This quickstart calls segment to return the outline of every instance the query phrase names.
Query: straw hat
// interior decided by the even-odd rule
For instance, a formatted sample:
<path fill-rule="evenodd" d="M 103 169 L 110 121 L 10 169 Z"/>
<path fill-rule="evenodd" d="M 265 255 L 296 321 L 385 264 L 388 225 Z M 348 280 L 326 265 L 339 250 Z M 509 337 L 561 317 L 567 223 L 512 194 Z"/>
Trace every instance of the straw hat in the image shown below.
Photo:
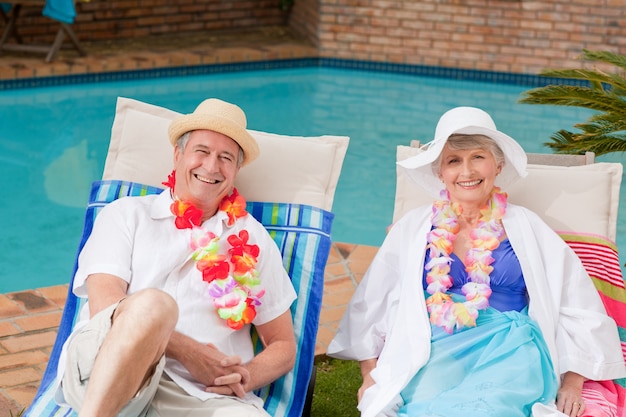
<path fill-rule="evenodd" d="M 480 109 L 472 107 L 458 107 L 450 110 L 442 115 L 437 125 L 434 140 L 421 147 L 423 151 L 407 159 L 398 162 L 398 165 L 405 169 L 410 178 L 438 199 L 442 186 L 441 181 L 433 171 L 432 163 L 439 157 L 449 137 L 454 134 L 465 134 L 484 135 L 494 140 L 504 153 L 505 162 L 501 172 L 496 178 L 495 185 L 506 191 L 506 187 L 517 180 L 526 176 L 527 156 L 522 147 L 511 137 L 497 130 L 496 126 L 489 114 Z"/>
<path fill-rule="evenodd" d="M 242 166 L 246 165 L 258 157 L 260 152 L 259 147 L 256 141 L 246 129 L 247 122 L 246 117 L 241 108 L 233 104 L 214 98 L 210 98 L 205 100 L 199 104 L 193 113 L 181 116 L 172 121 L 168 131 L 170 142 L 174 145 L 181 136 L 188 132 L 195 130 L 211 130 L 225 135 L 237 142 L 243 151 L 244 159 Z"/>

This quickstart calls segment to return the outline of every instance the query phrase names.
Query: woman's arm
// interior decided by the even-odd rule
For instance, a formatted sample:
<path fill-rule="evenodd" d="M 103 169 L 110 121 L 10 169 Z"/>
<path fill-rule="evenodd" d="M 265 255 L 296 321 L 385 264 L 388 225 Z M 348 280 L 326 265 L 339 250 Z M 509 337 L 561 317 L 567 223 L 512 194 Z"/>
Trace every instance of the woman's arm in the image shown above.
<path fill-rule="evenodd" d="M 371 371 L 376 367 L 377 363 L 377 359 L 377 358 L 360 361 L 359 363 L 361 371 L 363 382 L 357 393 L 359 403 L 363 395 L 366 390 L 371 386 L 375 384 L 375 382 L 371 376 Z"/>
<path fill-rule="evenodd" d="M 585 408 L 584 402 L 582 398 L 582 389 L 585 378 L 579 374 L 572 372 L 566 372 L 563 376 L 562 382 L 557 394 L 557 401 L 556 403 L 558 410 L 571 417 L 576 417 L 582 414 Z"/>

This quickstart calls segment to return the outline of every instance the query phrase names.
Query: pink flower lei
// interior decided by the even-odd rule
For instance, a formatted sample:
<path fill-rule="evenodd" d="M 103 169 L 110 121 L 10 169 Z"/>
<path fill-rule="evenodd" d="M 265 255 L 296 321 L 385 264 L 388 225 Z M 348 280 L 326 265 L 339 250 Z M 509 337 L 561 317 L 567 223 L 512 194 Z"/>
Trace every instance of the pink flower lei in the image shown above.
<path fill-rule="evenodd" d="M 490 286 L 490 274 L 494 268 L 490 266 L 494 260 L 490 255 L 500 244 L 500 240 L 504 233 L 501 220 L 505 213 L 507 204 L 507 195 L 495 187 L 486 206 L 480 209 L 481 215 L 477 227 L 471 231 L 471 247 L 466 254 L 465 263 L 470 280 L 461 289 L 467 300 L 462 303 L 452 301 L 452 297 L 447 293 L 452 284 L 452 279 L 449 274 L 452 260 L 453 242 L 459 230 L 458 217 L 463 209 L 457 204 L 450 202 L 448 190 L 443 190 L 441 194 L 442 199 L 434 202 L 431 220 L 434 229 L 430 231 L 427 237 L 430 258 L 425 267 L 427 271 L 427 291 L 430 295 L 426 301 L 431 323 L 441 327 L 450 334 L 456 329 L 475 326 L 479 310 L 485 310 L 489 305 L 489 298 L 492 292 Z"/>
<path fill-rule="evenodd" d="M 260 298 L 264 295 L 264 289 L 255 293 L 253 289 L 259 285 L 260 281 L 256 267 L 260 250 L 257 245 L 248 243 L 250 233 L 245 229 L 231 235 L 226 239 L 231 248 L 224 251 L 219 237 L 209 231 L 204 231 L 200 227 L 203 212 L 191 203 L 175 198 L 170 208 L 175 217 L 175 226 L 179 229 L 191 229 L 190 247 L 193 252 L 192 259 L 196 261 L 196 267 L 202 274 L 202 278 L 209 286 L 208 291 L 212 298 L 218 314 L 231 329 L 238 330 L 252 322 L 256 315 L 256 307 L 261 304 Z M 236 225 L 238 219 L 248 216 L 245 199 L 234 188 L 232 194 L 221 201 L 219 209 L 228 215 L 228 226 Z M 175 170 L 163 184 L 173 190 L 175 185 Z"/>

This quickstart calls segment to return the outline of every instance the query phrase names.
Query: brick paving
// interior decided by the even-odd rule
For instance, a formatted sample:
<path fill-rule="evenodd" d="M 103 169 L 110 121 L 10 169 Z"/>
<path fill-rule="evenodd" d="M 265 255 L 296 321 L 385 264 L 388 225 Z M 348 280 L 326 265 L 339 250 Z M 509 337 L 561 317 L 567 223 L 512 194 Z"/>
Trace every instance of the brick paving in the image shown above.
<path fill-rule="evenodd" d="M 97 74 L 111 72 L 199 65 L 205 65 L 316 57 L 317 49 L 306 41 L 292 34 L 287 28 L 281 27 L 248 28 L 243 32 L 225 32 L 205 34 L 193 34 L 130 39 L 124 41 L 93 43 L 83 43 L 87 56 L 81 57 L 72 49 L 62 49 L 50 63 L 46 63 L 44 54 L 4 51 L 0 51 L 0 80 L 6 80 L 82 74 Z"/>
<path fill-rule="evenodd" d="M 0 295 L 0 416 L 7 416 L 14 415 L 30 404 L 34 396 L 46 366 L 56 334 L 67 292 L 67 285 L 44 288 Z"/>
<path fill-rule="evenodd" d="M 183 66 L 262 61 L 270 60 L 315 57 L 317 49 L 280 26 L 256 29 L 248 29 L 243 33 L 230 32 L 210 35 L 135 39 L 125 42 L 93 44 L 82 44 L 89 55 L 80 58 L 73 50 L 62 50 L 51 63 L 45 63 L 43 55 L 8 52 L 0 53 L 0 80 L 8 80 L 77 74 L 86 74 Z M 0 417 L 15 415 L 32 402 L 44 371 L 54 342 L 68 288 L 67 284 L 0 295 Z M 335 243 L 332 248 L 325 273 L 325 286 L 320 324 L 316 346 L 316 355 L 325 353 L 348 301 L 376 251 L 376 247 L 339 243 Z"/>

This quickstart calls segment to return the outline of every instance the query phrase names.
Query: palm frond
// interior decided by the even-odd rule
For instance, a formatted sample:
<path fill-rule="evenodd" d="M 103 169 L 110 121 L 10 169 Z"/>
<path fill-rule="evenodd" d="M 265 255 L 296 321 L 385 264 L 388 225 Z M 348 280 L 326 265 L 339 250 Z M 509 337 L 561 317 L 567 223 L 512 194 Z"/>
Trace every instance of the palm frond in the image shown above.
<path fill-rule="evenodd" d="M 581 132 L 575 133 L 562 129 L 551 136 L 551 141 L 544 144 L 558 153 L 581 154 L 589 150 L 599 155 L 614 152 L 626 152 L 626 78 L 624 72 L 626 68 L 626 56 L 606 51 L 592 51 L 584 49 L 582 58 L 589 61 L 607 63 L 615 66 L 619 69 L 612 74 L 598 68 L 590 69 L 547 69 L 540 72 L 543 76 L 587 81 L 589 86 L 559 85 L 550 85 L 525 91 L 517 102 L 528 104 L 544 104 L 579 107 L 597 111 L 588 120 L 574 125 Z"/>
<path fill-rule="evenodd" d="M 543 87 L 536 88 L 524 92 L 518 102 L 526 104 L 547 104 L 587 108 L 599 111 L 612 112 L 626 112 L 626 102 L 616 95 L 610 92 L 602 90 L 595 90 L 583 87 L 567 85 L 550 85 Z"/>
<path fill-rule="evenodd" d="M 566 147 L 570 144 L 575 142 L 573 139 L 574 133 L 563 129 L 554 133 L 551 137 L 552 142 L 545 142 L 544 145 L 557 149 Z"/>
<path fill-rule="evenodd" d="M 613 125 L 614 130 L 617 131 L 622 130 L 626 128 L 626 119 L 623 113 L 617 112 L 611 112 L 609 113 L 599 113 L 592 115 L 589 119 L 589 123 L 596 123 L 604 125 Z"/>
<path fill-rule="evenodd" d="M 609 51 L 594 51 L 583 49 L 582 58 L 592 61 L 597 61 L 607 63 L 618 67 L 626 71 L 626 56 L 613 53 Z"/>
<path fill-rule="evenodd" d="M 609 153 L 616 152 L 626 152 L 626 135 L 592 135 L 588 136 L 577 134 L 564 130 L 560 130 L 551 136 L 552 142 L 546 142 L 545 145 L 552 149 L 557 153 L 574 154 L 583 154 L 588 151 L 593 152 L 598 156 Z"/>
<path fill-rule="evenodd" d="M 584 69 L 547 69 L 540 72 L 541 76 L 556 78 L 581 80 L 589 82 L 592 89 L 604 89 L 606 85 L 615 90 L 623 91 L 626 90 L 626 79 L 619 74 L 611 74 L 605 73 L 597 69 L 592 70 Z"/>
<path fill-rule="evenodd" d="M 626 120 L 623 119 L 609 120 L 603 115 L 598 115 L 598 117 L 591 117 L 588 122 L 575 124 L 575 127 L 587 133 L 607 135 L 612 134 L 621 134 L 621 132 L 626 132 Z"/>

